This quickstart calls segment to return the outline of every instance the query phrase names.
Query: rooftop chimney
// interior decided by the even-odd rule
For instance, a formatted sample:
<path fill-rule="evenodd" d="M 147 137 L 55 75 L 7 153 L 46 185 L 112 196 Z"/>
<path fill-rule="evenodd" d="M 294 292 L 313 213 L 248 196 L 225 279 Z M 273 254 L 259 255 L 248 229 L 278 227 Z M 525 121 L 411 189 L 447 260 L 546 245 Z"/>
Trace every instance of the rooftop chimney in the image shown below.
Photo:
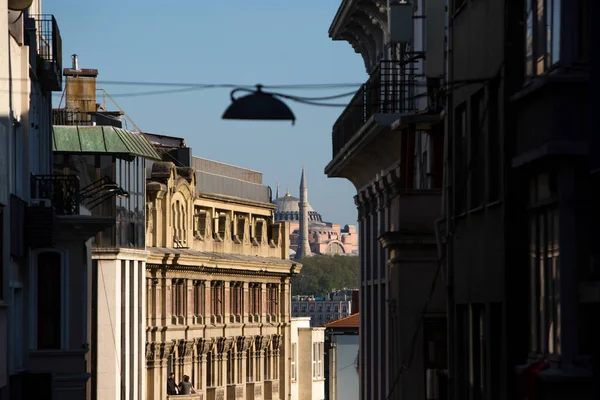
<path fill-rule="evenodd" d="M 352 293 L 352 297 L 351 308 L 352 312 L 351 313 L 352 315 L 358 313 L 359 313 L 359 300 L 360 302 L 359 294 L 359 290 L 353 290 Z"/>
<path fill-rule="evenodd" d="M 98 74 L 98 69 L 80 69 L 79 67 L 77 54 L 72 54 L 72 68 L 65 68 L 63 74 L 66 78 L 66 119 L 69 124 L 91 125 L 93 120 L 92 117 L 97 112 L 96 91 L 96 78 Z"/>

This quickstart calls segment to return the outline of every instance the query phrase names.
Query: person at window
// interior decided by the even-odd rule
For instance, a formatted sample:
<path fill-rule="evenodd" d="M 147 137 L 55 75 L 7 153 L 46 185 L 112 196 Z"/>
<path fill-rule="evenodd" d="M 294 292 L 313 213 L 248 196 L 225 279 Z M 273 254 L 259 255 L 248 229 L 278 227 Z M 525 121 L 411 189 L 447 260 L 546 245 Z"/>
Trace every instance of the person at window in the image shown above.
<path fill-rule="evenodd" d="M 175 382 L 175 375 L 172 371 L 169 375 L 167 383 L 167 394 L 170 395 L 178 395 L 179 393 L 178 387 Z"/>
<path fill-rule="evenodd" d="M 179 393 L 183 395 L 195 394 L 196 393 L 195 389 L 190 381 L 190 380 L 189 376 L 185 375 L 184 374 L 183 380 L 179 385 Z"/>

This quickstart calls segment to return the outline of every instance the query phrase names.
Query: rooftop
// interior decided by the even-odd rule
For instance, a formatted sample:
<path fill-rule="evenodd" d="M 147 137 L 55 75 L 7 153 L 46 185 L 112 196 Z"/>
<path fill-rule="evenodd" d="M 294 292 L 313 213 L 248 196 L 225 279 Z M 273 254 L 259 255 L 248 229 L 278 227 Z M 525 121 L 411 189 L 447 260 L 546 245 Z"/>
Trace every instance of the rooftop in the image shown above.
<path fill-rule="evenodd" d="M 336 320 L 329 323 L 325 325 L 325 328 L 359 328 L 359 321 L 360 323 L 359 313 L 355 313 L 347 317 Z"/>

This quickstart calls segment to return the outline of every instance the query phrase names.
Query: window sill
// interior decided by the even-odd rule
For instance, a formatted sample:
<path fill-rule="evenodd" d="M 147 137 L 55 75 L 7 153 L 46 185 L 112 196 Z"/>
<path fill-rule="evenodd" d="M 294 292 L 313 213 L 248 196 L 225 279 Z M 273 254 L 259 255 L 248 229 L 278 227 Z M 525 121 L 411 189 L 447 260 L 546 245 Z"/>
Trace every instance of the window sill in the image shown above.
<path fill-rule="evenodd" d="M 553 368 L 551 367 L 539 372 L 537 375 L 543 381 L 549 383 L 576 382 L 587 382 L 593 380 L 593 374 L 591 369 L 579 367 L 565 368 Z"/>

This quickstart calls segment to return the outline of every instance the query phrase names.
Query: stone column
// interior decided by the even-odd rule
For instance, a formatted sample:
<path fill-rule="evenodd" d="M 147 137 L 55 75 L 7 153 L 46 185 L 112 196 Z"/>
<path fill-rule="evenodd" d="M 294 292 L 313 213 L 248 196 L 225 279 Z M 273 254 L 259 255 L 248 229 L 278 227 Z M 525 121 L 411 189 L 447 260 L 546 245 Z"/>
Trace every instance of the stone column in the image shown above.
<path fill-rule="evenodd" d="M 168 375 L 168 358 L 172 351 L 173 347 L 173 343 L 167 343 L 153 342 L 146 345 L 146 353 L 147 379 L 146 392 L 144 397 L 148 400 L 163 400 L 167 391 L 166 386 Z"/>
<path fill-rule="evenodd" d="M 264 323 L 266 320 L 266 311 L 267 313 L 266 306 L 266 298 L 267 300 L 266 285 L 263 283 L 259 283 L 260 293 L 260 302 L 259 300 L 260 308 L 260 318 L 259 322 Z"/>
<path fill-rule="evenodd" d="M 247 352 L 250 348 L 252 343 L 252 337 L 242 336 L 237 337 L 237 350 L 240 355 L 241 359 L 241 369 L 239 372 L 240 376 L 239 383 L 247 383 L 247 364 L 246 366 L 247 358 Z"/>
<path fill-rule="evenodd" d="M 185 289 L 184 287 L 185 299 L 184 320 L 186 325 L 194 325 L 194 300 L 195 302 L 194 293 L 194 281 L 191 279 L 185 279 Z"/>
<path fill-rule="evenodd" d="M 197 381 L 196 385 L 203 389 L 207 389 L 207 383 L 208 379 L 207 374 L 208 370 L 207 363 L 207 354 L 214 350 L 214 343 L 213 339 L 197 339 L 198 367 L 199 365 Z"/>
<path fill-rule="evenodd" d="M 162 318 L 162 326 L 167 326 L 172 324 L 172 280 L 164 276 L 162 280 L 162 303 L 163 303 L 161 320 Z"/>
<path fill-rule="evenodd" d="M 243 281 L 245 282 L 242 282 L 242 300 L 241 321 L 243 323 L 247 323 L 248 321 L 248 316 L 250 313 L 249 307 L 250 301 L 249 297 L 248 282 Z"/>
<path fill-rule="evenodd" d="M 184 375 L 192 376 L 192 361 L 193 347 L 194 343 L 191 341 L 181 340 L 178 344 L 178 357 L 179 369 L 181 372 L 181 378 Z"/>

